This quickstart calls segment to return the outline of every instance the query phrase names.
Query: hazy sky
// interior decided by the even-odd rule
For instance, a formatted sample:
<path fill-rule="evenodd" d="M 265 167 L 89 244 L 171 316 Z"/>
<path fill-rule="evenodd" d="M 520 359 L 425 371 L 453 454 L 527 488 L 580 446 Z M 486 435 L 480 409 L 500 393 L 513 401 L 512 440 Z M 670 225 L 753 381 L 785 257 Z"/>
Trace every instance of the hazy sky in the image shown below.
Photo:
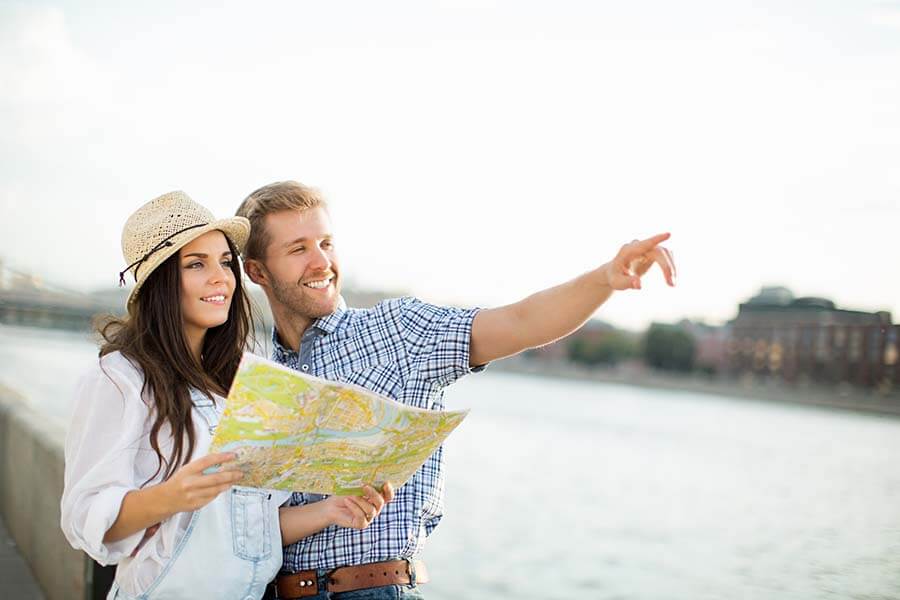
<path fill-rule="evenodd" d="M 406 290 L 433 301 L 489 306 L 511 301 L 606 262 L 623 242 L 668 230 L 680 271 L 679 287 L 671 291 L 657 273 L 642 291 L 617 295 L 596 315 L 627 328 L 688 316 L 720 321 L 733 317 L 737 304 L 766 284 L 785 284 L 799 295 L 826 295 L 846 308 L 900 310 L 900 1 L 727 1 L 542 2 L 463 1 L 246 3 L 0 2 L 0 200 L 2 207 L 0 255 L 8 265 L 80 290 L 114 285 L 124 264 L 120 248 L 121 226 L 137 206 L 171 189 L 183 189 L 219 216 L 229 215 L 250 190 L 275 180 L 294 179 L 321 188 L 332 203 L 344 273 L 364 287 Z"/>

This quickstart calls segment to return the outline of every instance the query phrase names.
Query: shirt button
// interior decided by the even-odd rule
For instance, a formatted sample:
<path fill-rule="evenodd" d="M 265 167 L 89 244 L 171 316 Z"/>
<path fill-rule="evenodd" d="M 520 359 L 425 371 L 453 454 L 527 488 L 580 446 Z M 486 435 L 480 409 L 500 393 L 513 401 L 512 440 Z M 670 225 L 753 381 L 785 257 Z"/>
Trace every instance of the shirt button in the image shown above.
<path fill-rule="evenodd" d="M 303 364 L 301 368 L 302 368 L 303 371 L 308 371 L 309 369 L 309 365 L 307 364 Z"/>

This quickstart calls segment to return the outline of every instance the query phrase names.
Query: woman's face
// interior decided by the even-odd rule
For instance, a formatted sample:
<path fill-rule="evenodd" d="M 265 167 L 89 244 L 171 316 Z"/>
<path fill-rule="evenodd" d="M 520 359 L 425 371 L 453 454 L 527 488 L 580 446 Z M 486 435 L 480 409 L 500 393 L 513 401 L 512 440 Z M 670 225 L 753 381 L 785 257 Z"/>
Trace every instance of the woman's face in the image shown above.
<path fill-rule="evenodd" d="M 235 286 L 235 277 L 231 267 L 232 261 L 238 259 L 232 255 L 224 234 L 220 231 L 216 230 L 205 233 L 180 249 L 179 258 L 181 273 L 181 306 L 187 335 L 203 333 L 208 329 L 226 323 Z"/>

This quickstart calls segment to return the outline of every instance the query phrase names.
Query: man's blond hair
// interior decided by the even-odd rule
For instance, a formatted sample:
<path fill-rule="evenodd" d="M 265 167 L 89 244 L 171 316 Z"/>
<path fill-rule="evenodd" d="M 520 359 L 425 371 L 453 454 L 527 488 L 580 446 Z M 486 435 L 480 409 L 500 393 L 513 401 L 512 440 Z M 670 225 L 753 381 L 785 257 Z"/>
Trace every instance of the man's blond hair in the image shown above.
<path fill-rule="evenodd" d="M 235 215 L 247 218 L 251 225 L 251 233 L 243 253 L 245 259 L 261 259 L 265 257 L 267 248 L 271 239 L 265 227 L 265 219 L 268 214 L 289 210 L 305 210 L 321 207 L 327 209 L 327 204 L 318 190 L 293 181 L 282 181 L 273 183 L 260 188 L 251 193 L 241 204 Z"/>

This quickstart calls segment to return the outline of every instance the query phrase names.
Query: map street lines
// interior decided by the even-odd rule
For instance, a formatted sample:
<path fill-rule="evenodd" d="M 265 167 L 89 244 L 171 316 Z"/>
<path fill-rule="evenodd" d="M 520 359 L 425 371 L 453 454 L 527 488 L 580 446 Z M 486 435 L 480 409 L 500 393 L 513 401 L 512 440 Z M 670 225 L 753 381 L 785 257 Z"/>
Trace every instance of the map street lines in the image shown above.
<path fill-rule="evenodd" d="M 245 486 L 327 494 L 360 494 L 367 483 L 377 488 L 389 481 L 396 487 L 403 485 L 463 420 L 468 411 L 433 411 L 408 406 L 360 387 L 309 376 L 251 354 L 245 353 L 227 399 L 224 413 L 217 427 L 209 452 L 235 452 L 238 456 L 236 463 L 245 474 L 239 485 Z"/>

